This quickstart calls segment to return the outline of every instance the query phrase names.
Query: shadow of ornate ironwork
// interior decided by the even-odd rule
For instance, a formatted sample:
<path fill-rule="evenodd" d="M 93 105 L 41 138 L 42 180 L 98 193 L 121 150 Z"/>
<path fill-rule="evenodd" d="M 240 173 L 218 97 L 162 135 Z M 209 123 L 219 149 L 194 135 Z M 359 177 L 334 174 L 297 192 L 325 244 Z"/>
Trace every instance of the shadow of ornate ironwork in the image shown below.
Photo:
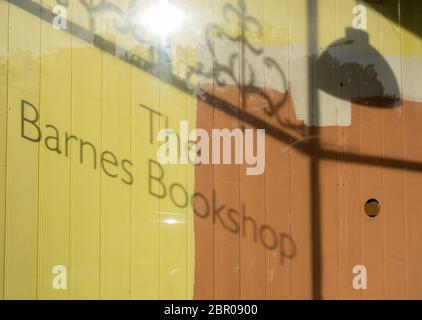
<path fill-rule="evenodd" d="M 256 77 L 256 72 L 251 62 L 246 57 L 247 51 L 256 57 L 262 59 L 262 65 L 266 68 L 276 71 L 279 78 L 283 84 L 284 88 L 288 87 L 287 79 L 280 65 L 271 57 L 264 55 L 264 46 L 255 45 L 248 39 L 247 34 L 254 33 L 260 38 L 264 36 L 262 26 L 258 20 L 252 16 L 248 15 L 246 5 L 244 0 L 238 0 L 238 6 L 230 4 L 224 6 L 222 15 L 226 23 L 235 25 L 238 31 L 236 35 L 233 35 L 228 32 L 220 25 L 213 23 L 208 24 L 206 34 L 206 42 L 209 53 L 212 57 L 213 65 L 209 70 L 205 70 L 203 63 L 199 62 L 197 67 L 190 67 L 186 77 L 188 81 L 193 75 L 200 76 L 206 79 L 213 80 L 218 86 L 224 86 L 228 84 L 227 78 L 238 87 L 241 98 L 239 108 L 248 111 L 247 98 L 252 95 L 263 98 L 263 106 L 266 116 L 271 117 L 276 117 L 278 122 L 281 126 L 285 125 L 280 116 L 280 111 L 286 104 L 288 95 L 284 95 L 279 99 L 274 101 L 266 91 L 264 87 L 257 84 Z M 239 44 L 239 51 L 231 53 L 229 56 L 228 61 L 224 62 L 216 53 L 215 42 L 223 39 Z M 241 67 L 237 73 L 237 66 Z M 231 17 L 235 17 L 234 22 Z"/>
<path fill-rule="evenodd" d="M 111 41 L 92 33 L 89 29 L 84 28 L 71 21 L 68 21 L 68 29 L 63 31 L 81 39 L 127 63 L 138 69 L 145 71 L 180 90 L 193 95 L 212 106 L 230 115 L 237 117 L 241 117 L 242 121 L 256 128 L 266 128 L 267 135 L 291 145 L 300 152 L 308 154 L 308 148 L 306 144 L 300 143 L 300 138 L 292 137 L 287 128 L 273 125 L 254 115 L 241 108 L 213 95 L 212 93 L 197 87 L 192 86 L 187 80 L 171 73 L 167 73 L 163 78 L 163 72 L 160 66 L 137 55 L 123 48 Z M 367 163 L 371 165 L 375 162 L 382 161 L 384 166 L 389 167 L 404 168 L 411 171 L 422 171 L 422 163 L 415 161 L 409 161 L 391 158 L 381 158 L 367 155 L 355 154 L 351 153 L 345 154 L 339 154 L 330 150 L 323 149 L 319 151 L 320 156 L 327 159 L 337 159 L 341 161 L 346 161 L 358 163 Z M 51 24 L 55 16 L 53 12 L 37 3 L 25 0 L 6 0 L 10 3 L 36 16 Z M 290 124 L 283 123 L 284 127 Z"/>

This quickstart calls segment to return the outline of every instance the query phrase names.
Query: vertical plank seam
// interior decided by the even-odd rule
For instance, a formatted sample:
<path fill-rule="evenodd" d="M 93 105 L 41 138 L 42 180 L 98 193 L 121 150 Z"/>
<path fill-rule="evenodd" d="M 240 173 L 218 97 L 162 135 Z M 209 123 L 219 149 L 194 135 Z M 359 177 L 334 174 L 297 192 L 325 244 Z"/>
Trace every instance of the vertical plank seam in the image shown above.
<path fill-rule="evenodd" d="M 69 269 L 68 278 L 68 299 L 71 299 L 72 285 L 72 274 L 73 270 L 72 257 L 72 220 L 73 186 L 73 154 L 74 153 L 70 152 L 69 159 L 69 214 L 68 247 L 69 245 L 68 258 Z M 74 106 L 74 75 L 73 38 L 73 30 L 70 34 L 70 99 L 71 97 L 70 106 L 70 122 L 69 120 L 70 130 L 71 134 L 73 134 Z M 71 7 L 72 16 L 74 13 L 73 1 Z M 72 25 L 69 27 L 72 28 Z"/>
<path fill-rule="evenodd" d="M 103 189 L 103 173 L 100 167 L 99 182 L 99 245 L 99 263 L 98 267 L 99 271 L 99 281 L 98 286 L 99 294 L 98 296 L 101 301 L 103 295 L 102 290 L 102 274 L 103 252 L 104 248 L 103 247 L 103 205 L 102 201 Z M 105 52 L 101 49 L 100 54 L 100 112 L 100 140 L 100 150 L 103 150 L 104 142 L 103 131 L 104 113 L 104 96 L 103 98 L 104 90 L 104 58 L 103 60 Z M 101 27 L 99 33 L 104 32 L 103 18 L 103 14 L 102 10 L 99 18 Z M 103 47 L 103 41 L 101 41 L 100 47 Z"/>
<path fill-rule="evenodd" d="M 129 227 L 129 299 L 133 301 L 133 290 L 132 286 L 133 268 L 133 224 L 134 226 L 133 219 L 133 182 L 130 186 L 129 201 L 130 201 L 129 214 L 129 222 L 130 220 Z M 130 158 L 133 162 L 133 145 L 132 147 L 133 139 L 133 87 L 132 89 L 133 83 L 133 66 L 131 65 L 129 66 L 130 74 L 130 80 L 129 93 L 130 97 L 129 104 L 129 115 L 130 119 L 129 124 L 130 128 L 129 129 L 129 150 Z"/>
<path fill-rule="evenodd" d="M 385 236 L 386 220 L 385 216 L 381 218 L 382 228 L 382 237 L 383 241 L 382 243 L 383 249 L 382 262 L 383 276 L 384 298 L 387 298 L 388 295 L 385 260 L 386 260 L 386 245 Z M 385 131 L 385 110 L 381 108 L 380 113 L 380 120 L 381 124 L 380 127 L 381 139 L 382 159 L 385 154 L 386 149 L 385 144 L 384 129 Z M 380 50 L 381 54 L 378 60 L 380 64 L 380 73 L 382 74 L 383 70 L 383 66 L 380 62 L 382 58 L 383 47 L 384 43 L 383 38 L 382 27 L 384 23 L 384 19 L 382 14 L 378 12 L 379 21 L 378 30 L 380 37 Z M 385 162 L 383 158 L 381 161 L 381 201 L 385 202 L 385 188 L 384 184 L 386 171 L 384 165 Z"/>
<path fill-rule="evenodd" d="M 267 278 L 267 251 L 264 246 L 264 295 L 266 299 L 268 299 Z M 263 19 L 262 23 L 264 30 L 264 53 L 267 46 L 267 36 L 265 28 L 266 16 L 265 5 L 266 0 L 262 0 L 262 15 Z M 264 171 L 263 178 L 263 185 L 264 193 L 263 199 L 264 213 L 265 225 L 267 225 L 267 218 L 268 212 L 267 214 L 266 197 L 266 175 Z M 264 92 L 266 92 L 267 87 L 266 82 L 266 72 L 264 64 L 263 77 Z M 265 124 L 267 120 L 265 110 L 267 102 L 264 102 L 263 109 L 263 113 L 264 117 L 263 118 Z M 265 243 L 267 243 L 268 236 L 266 233 L 265 238 Z M 265 163 L 266 161 L 266 151 L 264 154 Z M 265 138 L 266 140 L 266 135 Z"/>
<path fill-rule="evenodd" d="M 362 158 L 362 136 L 361 131 L 362 115 L 361 108 L 358 108 L 359 128 L 358 132 L 359 136 L 358 140 L 359 160 L 359 201 L 362 201 L 363 197 L 362 196 L 362 163 L 363 165 Z M 362 225 L 363 217 L 361 212 L 359 210 L 360 222 L 360 260 L 363 265 L 363 229 Z M 358 60 L 360 63 L 361 57 L 361 38 L 359 35 L 358 42 Z M 361 70 L 359 73 L 359 96 L 361 96 L 362 92 L 361 82 L 362 78 Z M 361 299 L 362 301 L 365 296 L 364 291 L 362 290 L 360 291 Z M 356 4 L 359 4 L 358 0 L 356 0 Z"/>
<path fill-rule="evenodd" d="M 287 0 L 287 4 L 288 10 L 287 9 L 288 25 L 288 46 L 287 55 L 288 81 L 289 91 L 285 94 L 289 94 L 288 107 L 289 107 L 288 114 L 289 121 L 288 124 L 288 131 L 290 138 L 292 135 L 292 126 L 291 122 L 292 112 L 293 102 L 292 104 L 291 85 L 290 81 L 291 77 L 291 21 L 290 16 L 291 4 L 290 0 Z M 288 196 L 289 202 L 289 213 L 288 211 L 289 231 L 290 235 L 293 239 L 293 222 L 292 203 L 291 199 L 292 191 L 292 177 L 291 164 L 292 148 L 289 144 L 288 149 L 288 157 L 289 169 L 288 173 L 289 181 L 289 192 Z M 290 281 L 289 286 L 289 298 L 293 300 L 293 261 L 289 261 L 289 277 Z M 290 144 L 289 140 L 288 143 Z"/>
<path fill-rule="evenodd" d="M 216 245 L 215 236 L 215 229 L 214 216 L 212 216 L 211 222 L 213 233 L 212 231 L 213 241 L 213 286 L 212 290 L 213 298 L 214 300 L 216 296 L 215 288 L 216 286 L 215 279 L 215 243 Z M 212 186 L 211 191 L 212 197 L 214 197 L 215 183 L 215 167 L 216 166 L 212 165 Z M 213 75 L 212 88 L 213 92 L 212 93 L 215 98 L 215 87 L 216 83 L 215 78 L 215 59 L 212 60 L 213 68 Z M 213 98 L 212 104 L 213 102 L 212 108 L 213 120 L 212 129 L 215 128 L 215 119 L 216 115 L 215 108 L 215 101 Z M 213 5 L 212 4 L 213 13 L 212 22 L 215 23 L 216 17 L 216 5 L 215 0 L 211 0 Z M 212 38 L 213 36 L 213 56 L 215 56 L 215 31 L 213 27 Z"/>
<path fill-rule="evenodd" d="M 404 52 L 403 48 L 404 44 L 403 36 L 402 15 L 402 5 L 401 0 L 398 0 L 398 12 L 400 39 L 400 57 L 401 79 L 401 88 L 402 92 L 401 97 L 403 97 L 402 106 L 402 146 L 402 160 L 406 159 L 406 154 L 407 150 L 406 145 L 407 138 L 406 129 L 406 111 L 404 102 L 405 92 L 404 69 L 404 62 L 405 57 L 403 56 Z M 405 272 L 406 298 L 409 299 L 409 273 L 408 269 L 409 265 L 408 256 L 408 223 L 407 182 L 407 178 L 408 172 L 405 170 L 403 174 L 403 184 L 404 188 L 403 192 L 404 200 L 404 225 L 405 233 L 404 237 L 405 243 Z"/>
<path fill-rule="evenodd" d="M 337 240 L 337 291 L 336 295 L 339 300 L 341 297 L 341 245 L 340 243 L 342 239 L 341 236 L 341 222 L 340 203 L 340 195 L 341 183 L 339 183 L 339 153 L 341 152 L 341 148 L 339 145 L 339 133 L 342 134 L 342 129 L 339 125 L 339 107 L 336 100 L 336 131 L 336 158 L 335 162 L 336 166 L 336 182 L 336 204 L 337 212 L 336 216 L 337 220 L 337 233 L 336 231 Z M 337 31 L 338 21 L 338 11 L 337 0 L 332 1 L 334 5 L 335 19 L 335 30 Z M 339 68 L 336 64 L 336 83 L 338 83 L 339 77 Z M 340 91 L 337 85 L 335 86 L 337 94 Z M 337 56 L 338 49 L 336 46 L 335 51 Z M 337 40 L 337 33 L 335 32 L 336 36 L 335 37 Z"/>
<path fill-rule="evenodd" d="M 11 4 L 7 3 L 7 14 L 8 18 L 7 25 L 7 51 L 6 74 L 6 127 L 5 160 L 5 182 L 4 180 L 5 188 L 5 199 L 4 208 L 5 212 L 4 219 L 4 235 L 3 233 L 4 241 L 3 245 L 4 247 L 3 275 L 2 291 L 3 295 L 3 299 L 6 299 L 7 285 L 7 271 L 6 273 L 7 265 L 6 261 L 7 259 L 7 229 L 8 231 L 7 224 L 8 220 L 7 219 L 7 205 L 8 175 L 8 154 L 9 140 L 8 142 L 10 123 L 9 125 L 10 117 L 9 107 L 10 101 L 9 83 L 10 65 L 10 38 L 11 20 L 10 5 Z"/>
<path fill-rule="evenodd" d="M 37 178 L 37 186 L 38 190 L 37 195 L 37 224 L 36 231 L 37 229 L 36 260 L 36 276 L 35 299 L 37 300 L 39 299 L 40 273 L 40 231 L 41 225 L 40 221 L 42 218 L 40 207 L 41 203 L 40 199 L 41 197 L 41 181 L 40 176 L 42 161 L 42 154 L 41 143 L 37 147 L 37 156 L 38 160 L 37 167 L 38 171 Z M 39 18 L 39 45 L 38 78 L 38 93 L 39 113 L 39 117 L 38 121 L 41 125 L 41 120 L 43 116 L 41 112 L 42 110 L 41 102 L 42 80 L 41 71 L 42 73 L 42 20 L 43 19 Z M 40 17 L 41 15 L 41 7 L 44 0 L 40 0 Z"/>
<path fill-rule="evenodd" d="M 68 278 L 68 299 L 72 298 L 71 297 L 72 281 L 72 257 L 71 252 L 72 232 L 72 199 L 73 195 L 72 182 L 72 157 L 72 151 L 69 156 L 69 204 L 68 202 L 69 210 L 69 214 L 68 237 L 68 263 L 69 267 Z M 73 32 L 71 29 L 70 36 L 70 109 L 69 130 L 72 135 L 74 129 L 72 128 L 73 122 L 73 105 L 74 101 L 73 92 L 73 83 L 74 79 L 73 74 Z M 73 1 L 70 5 L 73 14 Z M 72 28 L 72 26 L 69 27 Z"/>

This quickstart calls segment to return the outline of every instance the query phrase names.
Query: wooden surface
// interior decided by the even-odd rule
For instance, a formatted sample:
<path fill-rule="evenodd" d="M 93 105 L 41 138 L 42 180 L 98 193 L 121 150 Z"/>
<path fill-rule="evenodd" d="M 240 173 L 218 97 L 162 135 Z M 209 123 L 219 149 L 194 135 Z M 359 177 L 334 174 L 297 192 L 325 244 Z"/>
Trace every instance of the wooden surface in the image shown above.
<path fill-rule="evenodd" d="M 149 54 L 160 41 L 148 37 L 149 45 L 135 38 L 132 28 L 123 33 L 115 27 L 116 12 L 103 9 L 95 13 L 92 26 L 80 0 L 68 1 L 68 30 L 53 29 L 48 13 L 57 4 L 55 0 L 19 1 L 0 0 L 0 299 L 391 299 L 422 298 L 422 214 L 419 203 L 422 180 L 422 143 L 420 138 L 422 115 L 422 52 L 420 2 L 409 2 L 393 0 L 367 6 L 367 29 L 355 32 L 350 51 L 331 45 L 351 32 L 356 1 L 348 0 L 180 0 L 173 3 L 189 14 L 186 26 L 169 40 L 170 76 L 165 64 Z M 158 165 L 156 155 L 160 145 L 155 136 L 159 129 L 172 128 L 179 132 L 179 123 L 186 119 L 191 129 L 266 129 L 266 170 L 262 176 L 247 176 L 247 165 Z M 366 105 L 343 98 L 347 92 L 365 92 L 368 86 L 364 52 L 367 37 L 375 56 L 369 57 L 386 94 L 399 89 L 402 104 L 393 108 L 382 103 Z M 44 140 L 37 144 L 21 137 L 21 100 L 31 103 L 39 113 L 38 125 L 44 136 L 56 132 L 44 126 L 53 124 L 60 134 L 61 153 L 47 149 Z M 334 53 L 338 63 L 329 77 L 318 77 L 319 58 L 328 52 Z M 353 267 L 363 264 L 368 270 L 368 290 L 353 289 Z M 52 286 L 54 265 L 67 267 L 67 290 L 57 290 Z M 246 15 L 258 22 L 245 31 L 242 41 L 232 41 L 241 31 L 237 22 L 243 2 Z M 113 152 L 118 163 L 110 177 L 99 162 L 103 151 Z M 381 214 L 375 218 L 367 217 L 363 209 L 366 200 L 376 198 L 381 204 Z M 344 83 L 343 71 L 348 63 L 358 65 L 354 82 Z M 187 70 L 197 67 L 200 62 L 209 75 L 196 75 L 186 80 Z M 131 161 L 132 184 L 122 181 L 127 176 L 121 165 L 124 160 Z M 218 64 L 226 64 L 233 55 L 232 75 L 222 74 Z M 109 4 L 128 11 L 132 1 L 108 0 Z M 95 147 L 96 153 L 87 145 L 81 164 L 81 139 Z M 67 154 L 64 149 L 66 133 L 74 136 Z M 205 31 L 208 23 L 218 25 L 207 35 Z M 227 81 L 224 86 L 217 82 L 219 75 Z M 140 11 L 155 1 L 144 1 Z M 251 55 L 250 47 L 263 49 Z M 191 86 L 203 90 L 198 96 Z M 252 72 L 254 76 L 253 86 L 248 82 Z M 283 102 L 274 110 L 277 101 Z"/>

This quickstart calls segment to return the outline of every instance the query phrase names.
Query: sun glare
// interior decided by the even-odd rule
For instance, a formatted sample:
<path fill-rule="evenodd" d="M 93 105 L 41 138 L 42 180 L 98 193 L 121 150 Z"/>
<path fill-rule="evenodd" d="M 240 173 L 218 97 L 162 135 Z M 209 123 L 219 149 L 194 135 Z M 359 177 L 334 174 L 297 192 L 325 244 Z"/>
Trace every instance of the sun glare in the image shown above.
<path fill-rule="evenodd" d="M 150 32 L 155 35 L 165 39 L 171 34 L 180 30 L 181 27 L 186 18 L 186 16 L 184 12 L 170 3 L 166 0 L 160 0 L 158 3 L 154 4 L 143 13 L 140 17 L 142 25 Z"/>

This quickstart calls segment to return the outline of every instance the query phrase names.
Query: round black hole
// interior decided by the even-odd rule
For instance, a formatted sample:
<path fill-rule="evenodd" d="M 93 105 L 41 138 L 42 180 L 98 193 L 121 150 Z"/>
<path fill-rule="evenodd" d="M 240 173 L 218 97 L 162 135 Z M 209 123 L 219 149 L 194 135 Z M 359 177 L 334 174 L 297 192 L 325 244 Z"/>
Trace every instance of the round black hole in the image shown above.
<path fill-rule="evenodd" d="M 344 87 L 344 83 L 342 81 L 340 84 L 341 87 Z"/>
<path fill-rule="evenodd" d="M 367 201 L 365 205 L 365 212 L 369 217 L 373 218 L 378 216 L 381 210 L 381 206 L 379 201 L 376 199 L 371 199 Z"/>

